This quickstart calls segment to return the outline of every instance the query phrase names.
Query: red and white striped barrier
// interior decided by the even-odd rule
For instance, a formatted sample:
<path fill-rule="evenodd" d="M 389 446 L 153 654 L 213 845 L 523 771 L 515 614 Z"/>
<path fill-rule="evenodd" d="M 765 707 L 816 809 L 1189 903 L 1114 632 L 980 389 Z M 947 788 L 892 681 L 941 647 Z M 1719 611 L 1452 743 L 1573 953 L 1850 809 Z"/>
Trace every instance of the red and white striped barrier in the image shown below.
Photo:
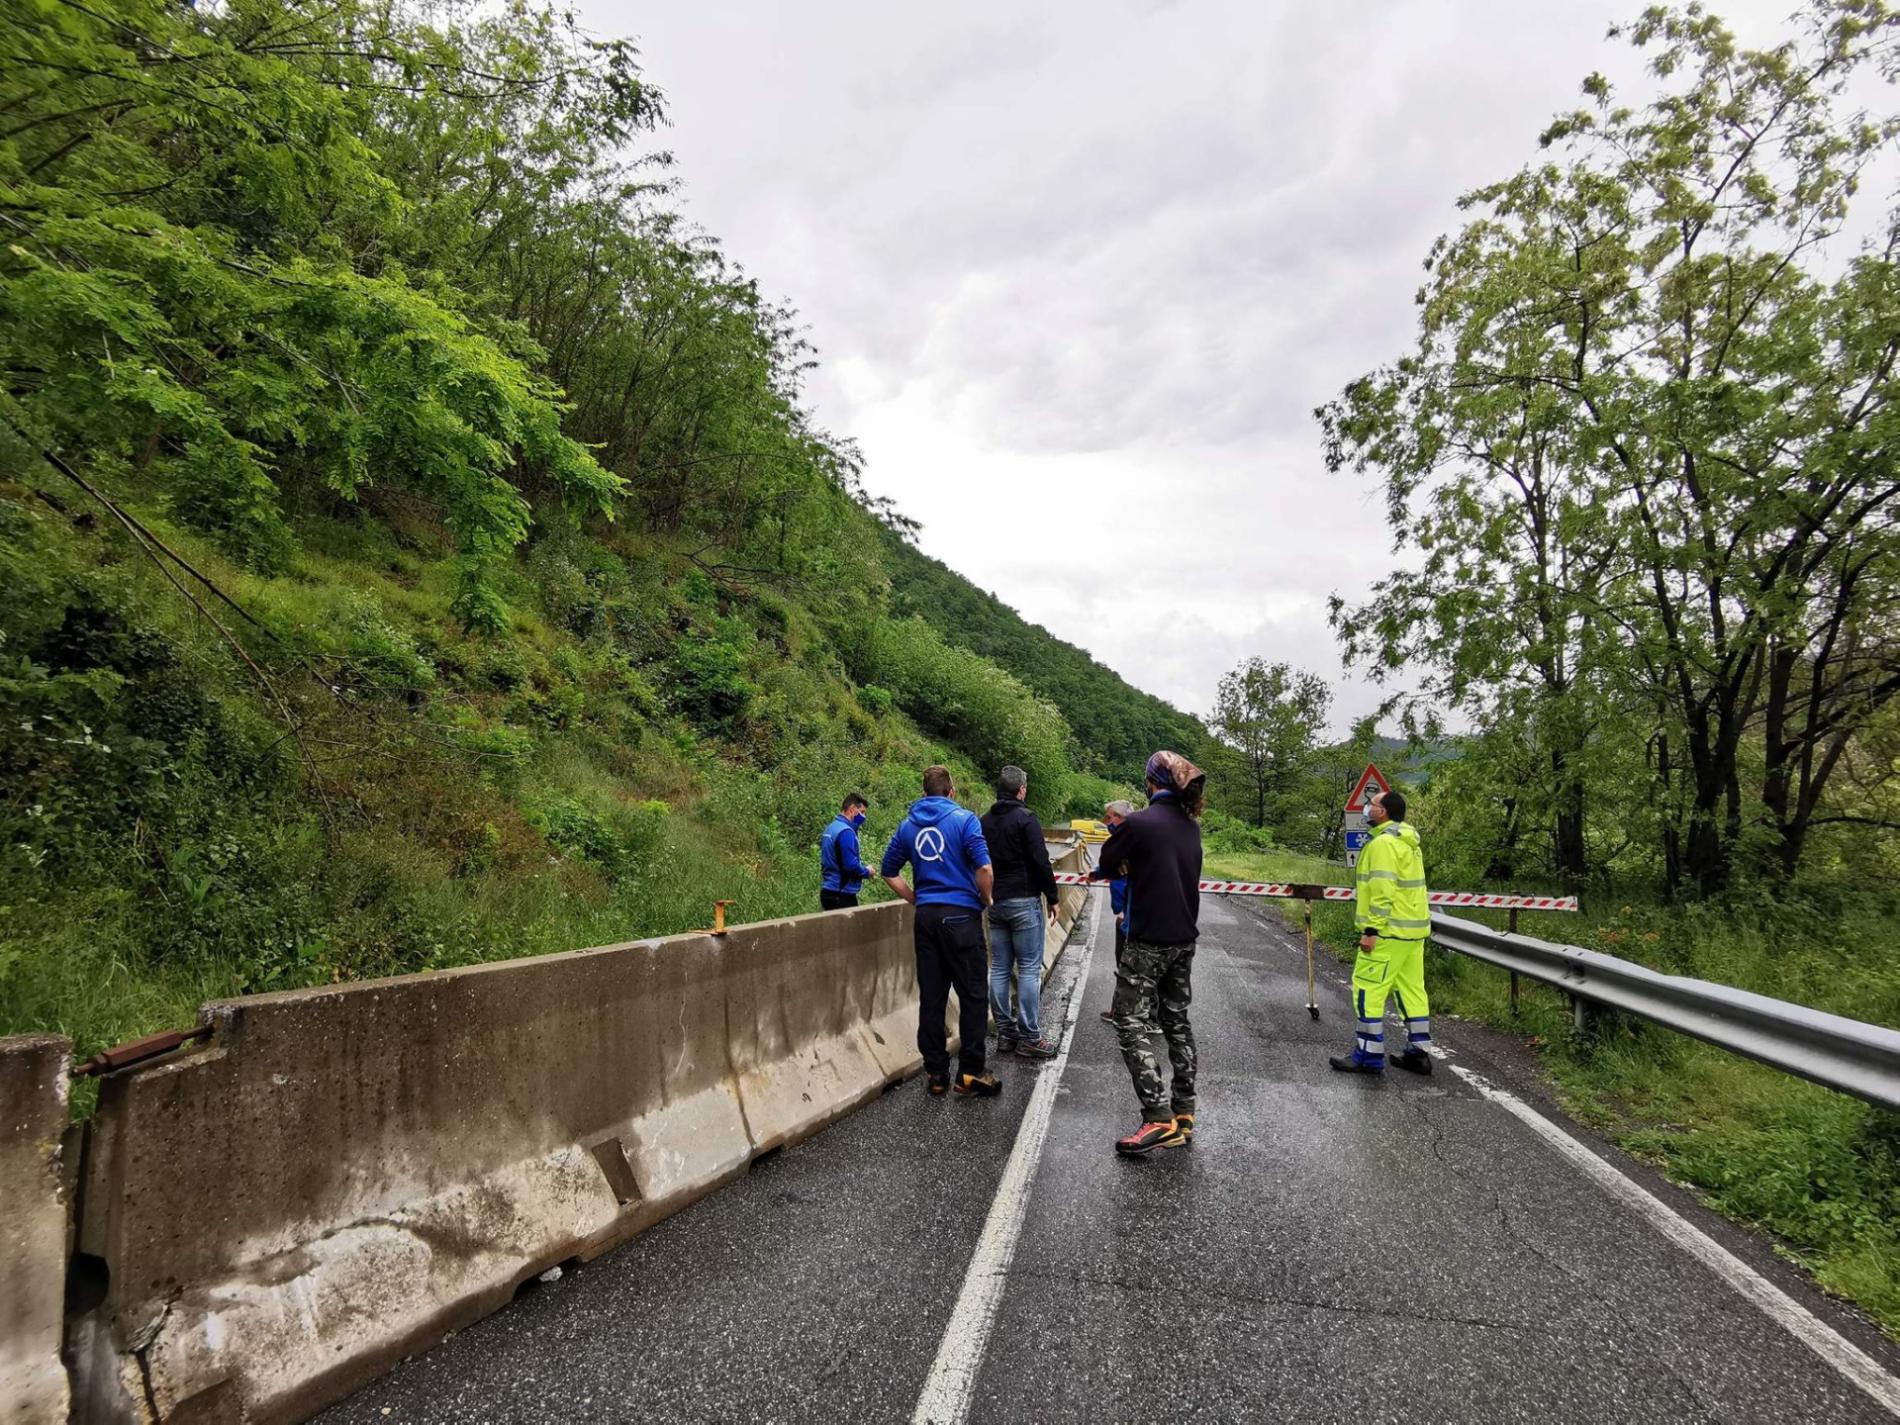
<path fill-rule="evenodd" d="M 1428 892 L 1428 902 L 1435 906 L 1576 912 L 1580 909 L 1576 897 L 1449 892 Z M 1315 898 L 1327 900 L 1352 900 L 1356 892 L 1350 887 L 1325 886 L 1310 888 L 1293 883 L 1257 883 L 1217 880 L 1199 881 L 1199 891 L 1210 894 L 1259 896 L 1277 898 Z M 1054 875 L 1059 884 L 1091 884 L 1089 878 L 1079 874 L 1065 872 Z M 1092 882 L 1099 886 L 1107 882 Z"/>

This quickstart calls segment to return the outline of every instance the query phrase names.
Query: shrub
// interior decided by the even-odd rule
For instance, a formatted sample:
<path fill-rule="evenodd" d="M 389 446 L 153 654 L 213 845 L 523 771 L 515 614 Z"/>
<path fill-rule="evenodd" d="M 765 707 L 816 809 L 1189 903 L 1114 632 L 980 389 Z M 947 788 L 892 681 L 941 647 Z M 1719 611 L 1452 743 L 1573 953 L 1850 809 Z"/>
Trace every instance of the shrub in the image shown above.
<path fill-rule="evenodd" d="M 528 821 L 544 834 L 550 844 L 585 861 L 611 880 L 638 876 L 648 869 L 665 842 L 668 807 L 665 802 L 649 801 L 599 809 L 574 796 L 553 796 L 530 806 L 523 811 Z"/>
<path fill-rule="evenodd" d="M 707 731 L 728 736 L 748 710 L 759 689 L 744 676 L 744 656 L 740 643 L 744 626 L 737 620 L 721 619 L 715 636 L 696 635 L 682 638 L 669 664 L 674 679 L 670 692 L 673 705 L 696 726 Z"/>
<path fill-rule="evenodd" d="M 1031 805 L 1050 815 L 1066 804 L 1070 733 L 1060 714 L 1012 676 L 979 655 L 952 646 L 920 618 L 884 623 L 875 634 L 874 660 L 880 683 L 888 684 L 896 701 L 925 729 L 943 736 L 974 761 L 986 781 L 1006 762 L 1021 766 L 1029 774 Z"/>

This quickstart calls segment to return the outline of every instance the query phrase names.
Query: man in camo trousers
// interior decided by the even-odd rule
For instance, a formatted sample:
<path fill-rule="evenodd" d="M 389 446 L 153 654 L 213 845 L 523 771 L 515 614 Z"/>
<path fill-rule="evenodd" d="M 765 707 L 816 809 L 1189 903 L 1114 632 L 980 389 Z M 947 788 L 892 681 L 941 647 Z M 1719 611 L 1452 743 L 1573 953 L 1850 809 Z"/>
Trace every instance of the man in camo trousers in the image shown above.
<path fill-rule="evenodd" d="M 1124 947 L 1118 968 L 1111 1014 L 1144 1116 L 1141 1126 L 1116 1142 L 1116 1151 L 1131 1156 L 1190 1144 L 1195 1130 L 1197 1052 L 1189 1020 L 1192 957 L 1198 933 L 1198 884 L 1203 863 L 1198 820 L 1204 800 L 1205 774 L 1185 758 L 1163 750 L 1149 759 L 1146 770 L 1150 807 L 1123 820 L 1106 841 L 1091 880 L 1127 879 Z M 1165 1085 L 1150 1040 L 1157 1024 L 1167 1043 L 1173 1074 Z"/>

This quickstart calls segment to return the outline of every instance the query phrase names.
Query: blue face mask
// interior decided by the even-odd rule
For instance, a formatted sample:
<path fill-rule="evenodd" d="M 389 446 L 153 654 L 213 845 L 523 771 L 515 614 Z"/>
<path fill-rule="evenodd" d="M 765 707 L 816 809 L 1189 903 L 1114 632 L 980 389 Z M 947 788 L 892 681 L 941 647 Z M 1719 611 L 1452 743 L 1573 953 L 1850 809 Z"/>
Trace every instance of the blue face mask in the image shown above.
<path fill-rule="evenodd" d="M 859 811 L 850 818 L 850 824 L 855 828 L 862 827 L 866 820 L 866 813 Z"/>

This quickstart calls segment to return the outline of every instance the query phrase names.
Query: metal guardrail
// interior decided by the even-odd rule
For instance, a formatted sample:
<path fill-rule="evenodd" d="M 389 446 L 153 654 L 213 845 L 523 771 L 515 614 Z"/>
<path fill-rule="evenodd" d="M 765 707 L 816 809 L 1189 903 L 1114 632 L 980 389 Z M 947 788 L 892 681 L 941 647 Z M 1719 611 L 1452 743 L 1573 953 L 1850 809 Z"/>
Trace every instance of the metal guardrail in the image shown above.
<path fill-rule="evenodd" d="M 1900 1110 L 1900 1032 L 1712 982 L 1668 975 L 1606 954 L 1500 931 L 1452 916 L 1434 915 L 1432 936 L 1436 944 L 1558 988 L 1576 1000 L 1624 1011 L 1886 1108 Z"/>

